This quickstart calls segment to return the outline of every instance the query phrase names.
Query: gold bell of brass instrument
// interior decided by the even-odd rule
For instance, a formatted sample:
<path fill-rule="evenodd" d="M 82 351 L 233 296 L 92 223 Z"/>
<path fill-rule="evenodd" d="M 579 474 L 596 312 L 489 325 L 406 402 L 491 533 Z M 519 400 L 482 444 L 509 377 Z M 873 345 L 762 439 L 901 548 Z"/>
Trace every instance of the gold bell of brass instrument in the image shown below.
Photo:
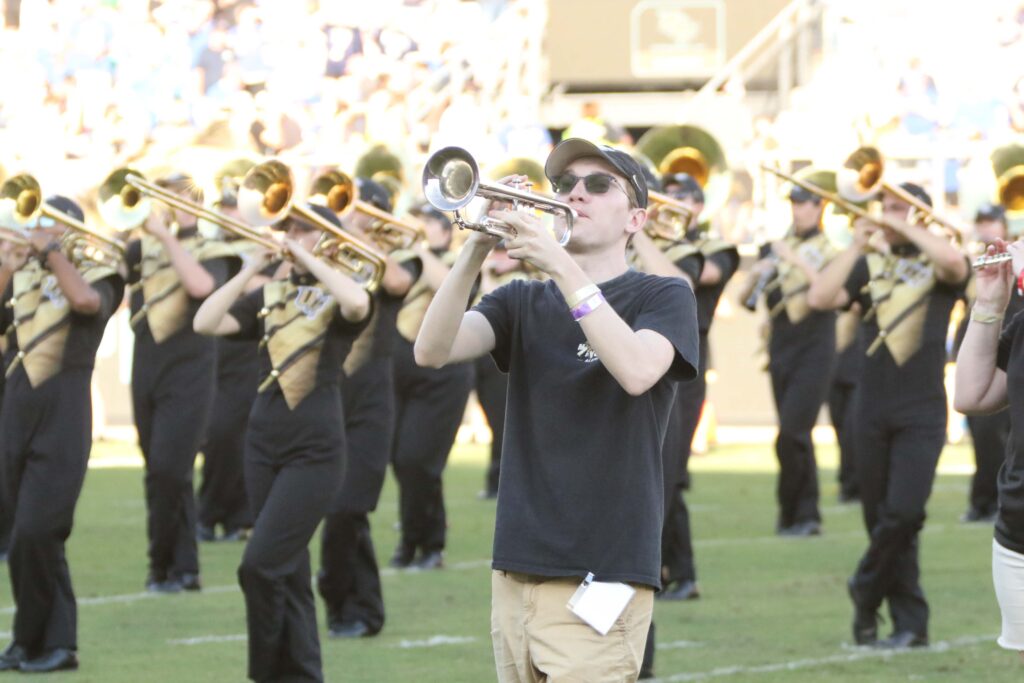
<path fill-rule="evenodd" d="M 46 218 L 63 225 L 67 228 L 60 240 L 61 249 L 73 263 L 94 262 L 117 268 L 124 260 L 125 246 L 121 241 L 98 232 L 76 218 L 53 208 L 43 201 L 41 188 L 37 180 L 29 174 L 19 174 L 10 178 L 0 186 L 0 225 L 8 231 L 15 231 L 39 224 L 41 219 Z M 9 238 L 3 238 L 13 242 L 20 239 L 28 246 L 28 240 L 16 233 Z"/>
<path fill-rule="evenodd" d="M 648 189 L 648 196 L 649 202 L 654 210 L 654 216 L 648 218 L 644 226 L 644 230 L 650 237 L 676 242 L 683 241 L 694 213 L 688 209 L 682 202 L 666 194 Z"/>
<path fill-rule="evenodd" d="M 372 292 L 378 287 L 383 276 L 386 265 L 385 257 L 370 246 L 336 226 L 309 208 L 293 202 L 294 183 L 290 169 L 280 161 L 272 160 L 254 167 L 246 177 L 238 194 L 238 210 L 247 221 L 265 224 L 275 223 L 286 218 L 296 217 L 315 226 L 323 232 L 313 251 L 314 255 L 328 261 L 345 272 L 366 290 Z"/>
<path fill-rule="evenodd" d="M 368 236 L 377 248 L 386 253 L 401 249 L 409 249 L 426 238 L 423 229 L 417 224 L 401 219 L 367 202 L 358 199 L 355 184 L 351 177 L 337 169 L 320 174 L 314 179 L 308 201 L 312 204 L 324 206 L 340 217 L 347 212 L 361 213 L 375 219 L 367 230 Z"/>

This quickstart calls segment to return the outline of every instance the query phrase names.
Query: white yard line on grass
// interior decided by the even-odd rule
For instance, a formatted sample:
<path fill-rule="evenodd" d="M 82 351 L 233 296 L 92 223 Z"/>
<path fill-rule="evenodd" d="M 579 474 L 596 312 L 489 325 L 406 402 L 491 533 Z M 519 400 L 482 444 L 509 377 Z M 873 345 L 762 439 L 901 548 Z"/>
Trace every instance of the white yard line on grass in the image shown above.
<path fill-rule="evenodd" d="M 869 659 L 884 659 L 899 656 L 926 656 L 972 646 L 982 643 L 995 641 L 996 635 L 967 636 L 951 640 L 934 643 L 930 647 L 899 650 L 877 650 L 866 648 L 856 648 L 855 651 L 816 659 L 807 659 L 760 665 L 723 667 L 704 672 L 682 673 L 654 679 L 654 683 L 678 683 L 692 681 L 702 681 L 716 678 L 742 675 L 763 674 L 815 668 L 837 664 L 849 663 Z"/>
<path fill-rule="evenodd" d="M 397 644 L 390 646 L 403 649 L 426 648 L 448 645 L 457 645 L 473 643 L 478 641 L 477 637 L 459 636 L 436 635 L 424 640 L 402 640 Z"/>
<path fill-rule="evenodd" d="M 247 641 L 247 634 L 232 634 L 230 635 L 210 635 L 169 640 L 166 642 L 170 645 L 188 646 L 212 643 L 235 642 Z"/>

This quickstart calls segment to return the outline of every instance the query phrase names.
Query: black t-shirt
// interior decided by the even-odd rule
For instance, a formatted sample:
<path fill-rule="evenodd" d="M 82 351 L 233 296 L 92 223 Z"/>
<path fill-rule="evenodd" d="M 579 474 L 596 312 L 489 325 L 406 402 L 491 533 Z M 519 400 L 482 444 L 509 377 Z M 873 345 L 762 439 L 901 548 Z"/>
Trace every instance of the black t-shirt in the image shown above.
<path fill-rule="evenodd" d="M 1024 554 L 1024 430 L 1019 427 L 1024 424 L 1024 332 L 1024 311 L 1015 315 L 1003 331 L 999 341 L 997 366 L 1006 372 L 1007 392 L 1010 420 L 1016 428 L 1012 430 L 1004 461 L 998 474 L 999 509 L 995 525 L 995 537 L 999 544 L 1015 552 Z"/>
<path fill-rule="evenodd" d="M 722 274 L 719 282 L 715 284 L 697 284 L 695 294 L 696 298 L 699 329 L 701 335 L 705 337 L 708 335 L 716 308 L 727 284 L 737 271 L 740 263 L 739 255 L 735 247 L 724 247 L 721 242 L 713 243 L 705 240 L 700 230 L 692 230 L 687 232 L 687 238 L 700 246 L 704 254 L 705 261 L 714 264 Z"/>
<path fill-rule="evenodd" d="M 549 576 L 583 576 L 593 571 L 598 580 L 634 582 L 660 587 L 660 554 L 663 508 L 661 451 L 676 381 L 694 379 L 698 362 L 698 338 L 695 301 L 691 287 L 681 279 L 645 275 L 633 270 L 600 285 L 605 299 L 631 328 L 657 331 L 672 343 L 676 352 L 670 371 L 642 396 L 631 397 L 599 362 L 554 282 L 514 281 L 489 294 L 474 308 L 486 317 L 495 333 L 496 345 L 492 355 L 499 369 L 510 374 L 493 556 L 493 568 Z"/>
<path fill-rule="evenodd" d="M 947 356 L 946 341 L 951 312 L 957 300 L 962 297 L 966 283 L 950 284 L 935 280 L 923 304 L 924 316 L 920 331 L 920 346 L 902 365 L 898 364 L 886 343 L 878 344 L 876 350 L 864 358 L 860 380 L 862 405 L 884 411 L 892 417 L 900 415 L 922 418 L 932 417 L 945 424 L 946 398 L 944 383 L 944 368 Z M 874 302 L 868 286 L 871 276 L 867 257 L 861 256 L 844 285 L 851 303 L 859 303 L 863 312 L 871 311 Z M 931 265 L 914 245 L 901 245 L 893 248 L 893 254 L 910 265 L 904 268 L 894 266 L 894 272 L 904 272 L 906 278 L 919 277 L 923 273 L 930 277 Z M 872 314 L 862 322 L 862 343 L 867 352 L 879 337 L 879 314 Z M 897 330 L 905 331 L 898 326 L 887 334 L 890 341 Z M 901 326 L 912 325 L 908 318 Z"/>

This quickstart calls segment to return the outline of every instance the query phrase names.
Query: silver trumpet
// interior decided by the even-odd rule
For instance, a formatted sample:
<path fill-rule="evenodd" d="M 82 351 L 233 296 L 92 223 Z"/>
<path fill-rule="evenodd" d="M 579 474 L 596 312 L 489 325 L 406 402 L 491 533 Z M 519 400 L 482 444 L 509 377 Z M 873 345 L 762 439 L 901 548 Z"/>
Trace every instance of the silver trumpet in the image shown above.
<path fill-rule="evenodd" d="M 515 238 L 516 233 L 514 227 L 505 222 L 485 216 L 477 222 L 471 222 L 464 219 L 459 212 L 477 196 L 495 200 L 511 202 L 515 210 L 526 207 L 552 214 L 564 216 L 565 229 L 556 236 L 559 244 L 565 246 L 570 240 L 576 213 L 569 205 L 546 196 L 501 185 L 482 182 L 478 164 L 469 152 L 462 148 L 452 146 L 441 149 L 430 156 L 425 165 L 422 178 L 422 184 L 425 197 L 430 204 L 441 211 L 454 211 L 456 224 L 461 228 L 482 232 L 505 239 Z"/>

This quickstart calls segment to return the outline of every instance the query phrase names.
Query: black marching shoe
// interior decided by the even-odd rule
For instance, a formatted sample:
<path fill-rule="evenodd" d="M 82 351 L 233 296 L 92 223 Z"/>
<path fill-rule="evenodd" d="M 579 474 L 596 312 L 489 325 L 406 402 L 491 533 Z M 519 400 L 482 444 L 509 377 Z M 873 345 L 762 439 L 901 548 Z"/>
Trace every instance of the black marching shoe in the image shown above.
<path fill-rule="evenodd" d="M 330 637 L 335 638 L 345 638 L 349 639 L 373 636 L 376 632 L 371 632 L 370 626 L 361 620 L 333 622 L 329 625 L 328 632 Z"/>
<path fill-rule="evenodd" d="M 410 548 L 401 544 L 396 548 L 389 562 L 389 567 L 402 569 L 407 568 L 412 564 L 415 554 L 415 548 Z"/>
<path fill-rule="evenodd" d="M 970 507 L 960 518 L 961 523 L 991 523 L 995 521 L 997 514 L 997 510 L 988 511 L 984 511 L 974 507 Z"/>
<path fill-rule="evenodd" d="M 147 592 L 155 593 L 172 594 L 181 592 L 183 587 L 180 581 L 172 578 L 165 577 L 159 578 L 151 572 L 146 578 L 145 587 Z"/>
<path fill-rule="evenodd" d="M 223 536 L 219 540 L 223 542 L 231 542 L 246 541 L 250 534 L 250 529 L 241 527 L 228 530 L 226 530 Z"/>
<path fill-rule="evenodd" d="M 176 578 L 176 582 L 180 585 L 180 590 L 191 591 L 201 591 L 201 582 L 199 574 L 197 573 L 186 572 L 181 574 Z"/>
<path fill-rule="evenodd" d="M 683 581 L 674 581 L 669 583 L 664 590 L 656 594 L 656 599 L 666 601 L 679 601 L 694 600 L 700 598 L 700 593 L 695 581 L 689 580 Z"/>
<path fill-rule="evenodd" d="M 420 570 L 427 570 L 440 569 L 444 568 L 443 551 L 432 551 L 424 554 L 411 564 L 409 568 L 414 568 Z"/>
<path fill-rule="evenodd" d="M 216 540 L 216 533 L 214 527 L 200 523 L 196 523 L 196 539 L 200 542 L 212 542 Z"/>
<path fill-rule="evenodd" d="M 75 651 L 64 648 L 59 648 L 50 651 L 37 658 L 23 661 L 20 665 L 19 671 L 23 673 L 43 673 L 77 669 L 79 664 Z"/>
<path fill-rule="evenodd" d="M 777 530 L 778 535 L 788 537 L 802 537 L 819 536 L 821 533 L 821 523 L 815 520 L 806 520 L 794 524 L 788 527 L 781 528 Z"/>
<path fill-rule="evenodd" d="M 5 671 L 18 670 L 22 662 L 27 659 L 27 654 L 24 648 L 17 644 L 12 642 L 0 655 L 0 671 Z"/>
<path fill-rule="evenodd" d="M 873 645 L 878 641 L 878 621 L 881 617 L 876 610 L 865 605 L 865 600 L 858 590 L 852 577 L 847 582 L 848 592 L 855 609 L 852 631 L 855 644 L 860 646 Z"/>
<path fill-rule="evenodd" d="M 894 633 L 887 638 L 876 642 L 873 646 L 878 649 L 889 649 L 893 650 L 923 647 L 928 647 L 928 638 L 910 631 L 902 631 Z"/>

